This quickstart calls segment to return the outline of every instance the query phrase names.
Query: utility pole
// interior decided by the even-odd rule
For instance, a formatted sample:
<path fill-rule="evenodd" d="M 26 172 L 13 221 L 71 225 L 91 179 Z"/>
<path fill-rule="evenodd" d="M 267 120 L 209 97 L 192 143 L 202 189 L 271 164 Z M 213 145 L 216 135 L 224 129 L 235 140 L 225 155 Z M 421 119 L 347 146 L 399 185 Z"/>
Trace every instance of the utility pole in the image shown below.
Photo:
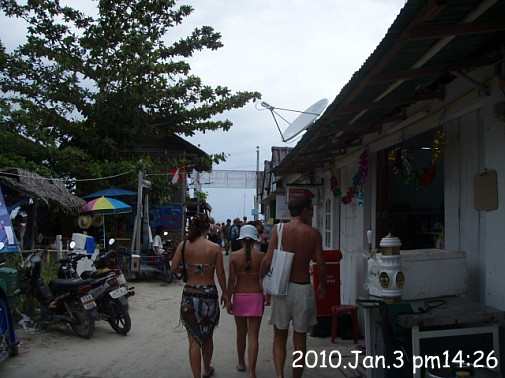
<path fill-rule="evenodd" d="M 256 146 L 257 159 L 256 166 L 256 181 L 255 179 L 256 185 L 255 202 L 255 210 L 254 219 L 255 221 L 258 220 L 259 216 L 259 209 L 258 192 L 258 188 L 259 168 L 259 146 Z"/>
<path fill-rule="evenodd" d="M 131 243 L 131 250 L 138 253 L 140 250 L 141 230 L 142 206 L 142 202 L 143 194 L 142 196 L 143 182 L 143 171 L 139 169 L 138 176 L 138 182 L 137 205 L 137 211 L 135 219 L 133 233 Z"/>

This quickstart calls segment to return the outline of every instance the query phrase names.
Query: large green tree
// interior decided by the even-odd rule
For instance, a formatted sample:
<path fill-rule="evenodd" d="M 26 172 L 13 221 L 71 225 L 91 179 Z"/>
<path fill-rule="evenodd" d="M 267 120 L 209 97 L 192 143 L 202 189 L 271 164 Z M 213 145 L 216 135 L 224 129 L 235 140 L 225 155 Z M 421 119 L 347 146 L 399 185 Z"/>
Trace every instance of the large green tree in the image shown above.
<path fill-rule="evenodd" d="M 143 140 L 158 135 L 176 133 L 182 136 L 192 136 L 196 131 L 227 130 L 233 125 L 229 120 L 214 120 L 213 116 L 228 110 L 244 106 L 249 101 L 261 98 L 258 92 L 234 92 L 223 86 L 212 87 L 204 84 L 201 79 L 191 74 L 187 59 L 201 49 L 215 50 L 222 47 L 219 34 L 210 25 L 197 28 L 189 35 L 169 45 L 165 42 L 172 28 L 183 21 L 193 11 L 193 7 L 166 0 L 111 0 L 87 1 L 97 9 L 90 15 L 81 10 L 60 4 L 59 0 L 29 0 L 18 3 L 14 0 L 0 0 L 0 9 L 6 16 L 23 20 L 27 26 L 26 40 L 13 51 L 7 51 L 0 40 L 0 146 L 0 166 L 13 165 L 56 176 L 77 178 L 109 176 L 134 168 L 140 156 L 124 155 Z"/>

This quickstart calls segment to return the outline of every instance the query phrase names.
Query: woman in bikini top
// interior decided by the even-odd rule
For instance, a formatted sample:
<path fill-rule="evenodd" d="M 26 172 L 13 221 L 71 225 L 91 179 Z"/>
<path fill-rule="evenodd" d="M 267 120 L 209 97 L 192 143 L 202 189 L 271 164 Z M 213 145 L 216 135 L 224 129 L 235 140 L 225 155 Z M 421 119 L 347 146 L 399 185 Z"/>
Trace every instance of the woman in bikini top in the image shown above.
<path fill-rule="evenodd" d="M 193 219 L 190 225 L 188 239 L 180 243 L 173 258 L 171 270 L 181 273 L 180 263 L 184 260 L 188 278 L 186 285 L 183 290 L 181 305 L 181 320 L 187 331 L 189 343 L 190 364 L 194 377 L 211 376 L 214 372 L 214 368 L 211 364 L 213 349 L 213 332 L 219 321 L 220 312 L 219 307 L 219 295 L 215 280 L 216 274 L 221 291 L 221 305 L 227 306 L 228 298 L 222 252 L 220 246 L 208 240 L 208 236 L 210 224 L 209 217 L 205 214 L 197 214 Z M 203 356 L 203 370 L 201 364 Z"/>
<path fill-rule="evenodd" d="M 246 340 L 248 340 L 248 364 L 250 377 L 256 377 L 255 370 L 259 346 L 258 338 L 263 313 L 264 303 L 263 291 L 259 279 L 259 272 L 264 253 L 252 247 L 257 240 L 257 231 L 255 227 L 251 225 L 246 225 L 241 227 L 239 239 L 242 241 L 243 248 L 234 252 L 230 256 L 229 265 L 228 298 L 233 299 L 229 303 L 227 310 L 229 314 L 234 314 L 237 332 L 236 338 L 238 362 L 236 367 L 238 371 L 246 371 L 245 353 L 246 349 Z"/>

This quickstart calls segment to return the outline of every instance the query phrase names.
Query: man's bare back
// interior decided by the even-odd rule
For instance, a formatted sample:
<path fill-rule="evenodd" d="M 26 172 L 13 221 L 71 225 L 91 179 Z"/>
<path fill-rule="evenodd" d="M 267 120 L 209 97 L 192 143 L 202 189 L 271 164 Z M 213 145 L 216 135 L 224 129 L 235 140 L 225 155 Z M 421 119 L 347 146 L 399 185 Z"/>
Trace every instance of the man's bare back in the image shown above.
<path fill-rule="evenodd" d="M 282 250 L 295 253 L 291 269 L 290 282 L 301 283 L 305 283 L 310 282 L 310 277 L 309 266 L 311 257 L 321 245 L 321 240 L 320 233 L 315 229 L 299 220 L 294 220 L 283 225 Z M 271 245 L 277 247 L 277 226 L 271 238 Z"/>

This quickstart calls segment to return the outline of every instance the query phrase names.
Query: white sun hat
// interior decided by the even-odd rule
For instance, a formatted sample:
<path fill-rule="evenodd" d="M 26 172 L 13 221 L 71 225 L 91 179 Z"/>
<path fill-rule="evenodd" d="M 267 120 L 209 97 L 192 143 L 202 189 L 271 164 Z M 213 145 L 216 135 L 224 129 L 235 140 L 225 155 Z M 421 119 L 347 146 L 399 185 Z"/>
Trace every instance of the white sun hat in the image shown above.
<path fill-rule="evenodd" d="M 251 239 L 255 241 L 260 241 L 257 234 L 257 230 L 254 226 L 250 225 L 245 225 L 240 228 L 240 235 L 238 239 L 236 240 Z"/>

